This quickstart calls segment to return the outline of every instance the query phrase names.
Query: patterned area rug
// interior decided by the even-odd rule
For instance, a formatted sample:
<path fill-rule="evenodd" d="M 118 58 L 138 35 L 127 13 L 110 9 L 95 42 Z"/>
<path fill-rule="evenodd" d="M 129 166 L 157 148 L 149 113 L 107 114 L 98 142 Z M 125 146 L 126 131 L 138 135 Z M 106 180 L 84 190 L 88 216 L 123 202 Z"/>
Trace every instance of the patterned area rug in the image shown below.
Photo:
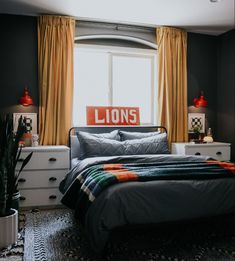
<path fill-rule="evenodd" d="M 206 222 L 175 225 L 177 224 L 160 226 L 150 230 L 142 230 L 116 231 L 113 235 L 107 250 L 106 257 L 99 258 L 92 256 L 89 248 L 75 221 L 71 212 L 65 209 L 60 210 L 44 211 L 26 214 L 25 243 L 25 247 L 24 260 L 29 261 L 41 261 L 46 260 L 55 261 L 64 260 L 68 261 L 79 260 L 83 261 L 102 260 L 128 261 L 175 260 L 186 260 L 202 261 L 216 260 L 220 261 L 225 260 L 235 261 L 235 217 L 229 217 L 210 220 Z"/>
<path fill-rule="evenodd" d="M 172 224 L 158 226 L 150 230 L 143 229 L 123 231 L 115 231 L 112 236 L 105 256 L 99 257 L 92 255 L 90 250 L 76 222 L 73 217 L 72 212 L 66 209 L 59 209 L 55 210 L 26 213 L 24 252 L 24 260 L 29 261 L 75 261 L 73 260 L 86 261 L 108 260 L 117 261 L 152 261 L 156 260 L 173 261 L 235 261 L 235 217 L 214 218 L 206 221 L 183 224 Z M 19 259 L 0 259 L 0 261 L 4 260 L 21 260 Z"/>

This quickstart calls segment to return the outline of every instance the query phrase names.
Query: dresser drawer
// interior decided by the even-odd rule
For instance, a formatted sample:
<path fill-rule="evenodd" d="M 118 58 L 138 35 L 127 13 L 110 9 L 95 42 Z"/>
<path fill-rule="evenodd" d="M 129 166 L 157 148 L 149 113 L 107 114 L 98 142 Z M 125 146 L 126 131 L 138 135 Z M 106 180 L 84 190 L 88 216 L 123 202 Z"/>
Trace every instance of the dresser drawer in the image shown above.
<path fill-rule="evenodd" d="M 188 155 L 201 155 L 210 156 L 215 159 L 223 161 L 229 161 L 230 159 L 230 147 L 228 146 L 222 146 L 208 147 L 210 146 L 200 147 L 200 148 L 195 146 L 195 147 L 186 146 L 185 149 L 185 154 Z"/>
<path fill-rule="evenodd" d="M 59 205 L 61 204 L 60 201 L 63 195 L 60 193 L 58 189 L 42 189 L 26 190 L 26 189 L 20 191 L 20 207 L 31 207 L 48 206 Z"/>
<path fill-rule="evenodd" d="M 67 170 L 45 170 L 41 171 L 33 170 L 28 170 L 21 172 L 18 182 L 18 187 L 19 189 L 23 189 L 28 188 L 26 189 L 35 188 L 46 188 L 59 187 L 59 185 L 62 180 L 65 176 L 67 172 Z"/>
<path fill-rule="evenodd" d="M 24 169 L 25 170 L 30 170 L 51 169 L 64 169 L 69 168 L 69 155 L 68 151 L 57 151 L 53 152 L 53 151 L 44 152 L 38 151 L 34 151 L 32 157 L 29 162 Z M 27 155 L 31 152 L 22 152 L 20 158 L 21 161 L 27 157 Z M 16 167 L 17 170 L 19 170 L 21 163 L 19 162 Z"/>

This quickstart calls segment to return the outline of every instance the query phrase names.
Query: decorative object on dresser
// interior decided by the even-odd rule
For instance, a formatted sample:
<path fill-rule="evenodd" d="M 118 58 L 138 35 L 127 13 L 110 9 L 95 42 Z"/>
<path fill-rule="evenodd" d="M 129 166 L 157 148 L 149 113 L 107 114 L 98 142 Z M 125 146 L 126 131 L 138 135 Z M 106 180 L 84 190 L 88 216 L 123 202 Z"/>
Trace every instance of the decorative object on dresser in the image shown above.
<path fill-rule="evenodd" d="M 193 133 L 195 128 L 198 128 L 200 132 L 201 133 L 205 133 L 205 114 L 203 113 L 189 113 L 188 116 L 188 127 L 189 133 Z"/>
<path fill-rule="evenodd" d="M 37 134 L 33 134 L 32 137 L 32 146 L 35 147 L 39 145 L 39 135 Z"/>
<path fill-rule="evenodd" d="M 14 133 L 17 129 L 18 123 L 19 118 L 22 116 L 22 117 L 26 123 L 26 127 L 27 131 L 31 132 L 33 134 L 37 134 L 37 113 L 13 113 L 13 117 Z"/>
<path fill-rule="evenodd" d="M 212 131 L 210 127 L 207 132 L 207 137 L 206 135 L 203 139 L 203 142 L 208 143 L 212 143 L 213 142 Z"/>
<path fill-rule="evenodd" d="M 59 184 L 64 177 L 69 168 L 69 148 L 65 146 L 38 146 L 36 147 L 26 147 L 22 149 L 22 153 L 21 157 L 19 161 L 23 160 L 30 152 L 34 152 L 32 158 L 30 162 L 22 173 L 19 182 L 19 187 L 21 196 L 20 199 L 20 207 L 40 207 L 53 206 L 60 205 L 61 194 L 58 189 Z M 20 167 L 17 165 L 17 169 Z"/>
<path fill-rule="evenodd" d="M 25 132 L 23 135 L 22 139 L 21 144 L 25 146 L 32 146 L 32 135 L 33 135 L 37 134 L 37 113 L 13 113 L 13 117 L 14 131 L 16 131 L 18 124 L 18 120 L 21 116 L 23 119 L 23 120 L 25 127 Z"/>
<path fill-rule="evenodd" d="M 19 175 L 29 161 L 33 153 L 29 153 L 22 162 L 19 167 L 19 171 L 16 173 L 15 169 L 17 161 L 20 156 L 21 152 L 21 148 L 19 148 L 19 142 L 22 136 L 25 131 L 25 126 L 23 123 L 22 117 L 20 117 L 18 127 L 16 133 L 13 132 L 13 119 L 8 114 L 3 121 L 0 116 L 0 232 L 0 249 L 9 246 L 17 241 L 18 229 L 18 213 L 17 198 L 19 195 L 17 188 Z"/>
<path fill-rule="evenodd" d="M 222 161 L 230 161 L 231 148 L 231 144 L 229 143 L 215 142 L 211 143 L 204 144 L 184 143 L 172 143 L 172 154 L 193 155 L 199 155 L 210 156 L 215 159 Z"/>

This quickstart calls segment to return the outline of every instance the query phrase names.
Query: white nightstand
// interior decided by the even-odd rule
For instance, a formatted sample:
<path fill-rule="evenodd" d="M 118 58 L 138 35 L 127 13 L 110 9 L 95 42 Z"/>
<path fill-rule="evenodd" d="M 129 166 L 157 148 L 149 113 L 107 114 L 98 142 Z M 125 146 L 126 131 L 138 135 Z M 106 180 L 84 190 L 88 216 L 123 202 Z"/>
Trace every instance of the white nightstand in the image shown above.
<path fill-rule="evenodd" d="M 215 159 L 223 161 L 230 161 L 231 148 L 231 144 L 229 143 L 214 142 L 212 143 L 195 144 L 191 143 L 172 143 L 172 154 L 193 155 L 201 155 L 210 156 Z"/>
<path fill-rule="evenodd" d="M 21 197 L 20 198 L 20 207 L 32 207 L 51 206 L 55 206 L 60 204 L 60 200 L 62 196 L 58 188 L 59 184 L 66 174 L 69 169 L 69 148 L 65 146 L 39 146 L 37 147 L 27 147 L 23 148 L 20 158 L 21 160 L 25 158 L 29 153 L 33 151 L 33 154 L 31 159 L 24 169 L 19 178 L 18 188 L 19 188 Z M 19 170 L 21 164 L 18 162 L 16 169 Z"/>

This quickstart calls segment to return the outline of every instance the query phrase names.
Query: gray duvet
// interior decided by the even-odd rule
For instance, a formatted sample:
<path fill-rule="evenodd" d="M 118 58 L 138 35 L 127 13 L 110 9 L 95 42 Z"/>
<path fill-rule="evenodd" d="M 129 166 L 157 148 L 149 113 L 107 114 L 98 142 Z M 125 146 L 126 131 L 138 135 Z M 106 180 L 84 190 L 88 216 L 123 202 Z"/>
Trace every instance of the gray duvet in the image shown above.
<path fill-rule="evenodd" d="M 87 211 L 85 216 L 84 229 L 90 243 L 94 251 L 99 252 L 103 250 L 109 238 L 110 233 L 112 229 L 122 226 L 132 224 L 136 225 L 141 224 L 154 224 L 163 222 L 174 221 L 206 217 L 235 212 L 235 178 L 218 178 L 220 179 L 186 180 L 158 180 L 146 182 L 142 182 L 136 181 L 116 184 L 109 187 L 100 194 L 91 205 Z M 208 158 L 202 157 L 171 155 L 141 155 L 139 156 L 122 156 L 91 158 L 85 159 L 79 162 L 60 185 L 60 190 L 64 193 L 69 189 L 70 185 L 79 173 L 89 166 L 100 163 L 114 163 L 145 162 L 166 161 L 187 161 L 200 162 Z M 76 215 L 76 198 L 69 206 L 75 210 Z"/>

